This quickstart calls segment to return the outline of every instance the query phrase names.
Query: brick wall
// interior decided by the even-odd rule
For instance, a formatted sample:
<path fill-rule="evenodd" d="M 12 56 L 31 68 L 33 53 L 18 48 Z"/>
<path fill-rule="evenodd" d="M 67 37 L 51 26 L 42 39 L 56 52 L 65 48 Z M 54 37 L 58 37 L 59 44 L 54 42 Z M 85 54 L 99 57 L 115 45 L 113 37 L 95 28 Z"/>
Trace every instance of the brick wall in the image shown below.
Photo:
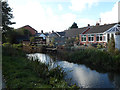
<path fill-rule="evenodd" d="M 32 28 L 28 26 L 25 26 L 24 29 L 26 29 L 30 31 L 32 35 L 34 35 L 38 32 Z"/>
<path fill-rule="evenodd" d="M 96 35 L 94 35 L 94 42 L 89 42 L 88 39 L 88 35 L 86 35 L 86 42 L 82 42 L 82 38 L 80 34 L 79 38 L 80 36 L 80 40 L 78 41 L 80 41 L 80 45 L 84 45 L 84 44 L 88 45 L 88 44 L 92 43 L 96 44 L 94 43 L 106 43 L 104 41 L 102 42 L 97 42 L 96 39 Z M 104 37 L 104 36 L 103 35 L 103 37 Z"/>

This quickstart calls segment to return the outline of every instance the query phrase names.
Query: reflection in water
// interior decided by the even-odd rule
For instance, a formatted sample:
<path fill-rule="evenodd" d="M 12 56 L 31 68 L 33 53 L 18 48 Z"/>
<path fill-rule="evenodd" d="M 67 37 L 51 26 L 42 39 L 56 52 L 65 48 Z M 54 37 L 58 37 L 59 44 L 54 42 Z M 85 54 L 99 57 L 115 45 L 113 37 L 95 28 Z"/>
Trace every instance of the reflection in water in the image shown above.
<path fill-rule="evenodd" d="M 56 63 L 65 69 L 64 70 L 68 73 L 67 74 L 66 78 L 72 78 L 71 83 L 72 84 L 76 83 L 77 85 L 83 88 L 94 88 L 92 87 L 97 88 L 110 88 L 114 87 L 110 81 L 109 80 L 107 74 L 101 74 L 93 70 L 91 70 L 83 65 L 80 65 L 71 63 L 64 61 L 60 61 Z M 72 70 L 72 72 L 68 72 L 71 70 Z"/>
<path fill-rule="evenodd" d="M 66 81 L 70 84 L 74 84 L 76 83 L 79 87 L 86 88 L 109 88 L 120 87 L 120 75 L 113 74 L 109 73 L 111 74 L 105 73 L 105 74 L 97 72 L 94 70 L 90 70 L 92 69 L 88 68 L 84 65 L 80 65 L 72 63 L 70 63 L 66 61 L 59 61 L 53 62 L 53 61 L 49 56 L 44 54 L 37 53 L 35 54 L 31 54 L 27 55 L 30 56 L 34 57 L 34 60 L 37 56 L 39 60 L 40 61 L 47 64 L 49 63 L 53 63 L 51 65 L 52 69 L 55 65 L 55 67 L 58 65 L 63 68 L 66 73 L 66 76 L 65 77 Z"/>
<path fill-rule="evenodd" d="M 114 84 L 116 88 L 120 88 L 120 74 L 109 73 L 108 76 L 111 81 L 112 83 L 113 81 L 113 85 Z"/>

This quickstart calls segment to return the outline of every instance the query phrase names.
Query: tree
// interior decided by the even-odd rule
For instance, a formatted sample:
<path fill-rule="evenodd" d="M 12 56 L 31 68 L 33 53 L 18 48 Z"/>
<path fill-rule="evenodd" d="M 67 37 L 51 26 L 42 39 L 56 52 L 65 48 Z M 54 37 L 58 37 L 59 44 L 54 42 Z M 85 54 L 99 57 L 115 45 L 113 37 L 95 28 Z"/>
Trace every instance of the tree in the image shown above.
<path fill-rule="evenodd" d="M 108 43 L 108 52 L 113 53 L 114 53 L 115 49 L 115 41 L 113 35 Z"/>
<path fill-rule="evenodd" d="M 74 22 L 70 28 L 70 29 L 77 28 L 78 28 L 77 23 Z"/>
<path fill-rule="evenodd" d="M 23 28 L 19 28 L 21 29 L 16 30 L 20 35 L 24 36 L 28 36 L 28 37 L 32 36 L 31 32 L 28 30 Z"/>
<path fill-rule="evenodd" d="M 3 39 L 2 37 L 3 40 L 2 41 L 3 43 L 8 42 L 12 44 L 17 42 L 16 39 L 16 37 L 20 34 L 18 33 L 14 30 L 9 30 L 11 31 L 8 31 L 3 34 L 2 35 Z"/>
<path fill-rule="evenodd" d="M 30 40 L 30 42 L 35 42 L 35 37 L 31 37 Z"/>
<path fill-rule="evenodd" d="M 9 21 L 13 18 L 13 14 L 12 13 L 11 14 L 12 10 L 9 6 L 7 2 L 5 1 L 0 1 L 1 2 L 2 2 L 2 28 L 3 26 L 2 31 L 5 32 L 12 29 L 12 28 L 8 26 L 16 23 L 14 22 Z"/>

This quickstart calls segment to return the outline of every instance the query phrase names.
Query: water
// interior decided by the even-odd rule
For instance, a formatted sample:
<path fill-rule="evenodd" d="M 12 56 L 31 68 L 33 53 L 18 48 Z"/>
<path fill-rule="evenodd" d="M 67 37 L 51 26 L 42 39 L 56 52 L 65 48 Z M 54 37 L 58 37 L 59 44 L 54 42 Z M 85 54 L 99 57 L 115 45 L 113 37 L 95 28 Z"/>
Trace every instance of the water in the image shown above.
<path fill-rule="evenodd" d="M 70 84 L 77 84 L 79 87 L 84 88 L 120 88 L 120 74 L 110 73 L 101 73 L 94 70 L 92 70 L 84 65 L 77 64 L 66 62 L 68 61 L 62 61 L 56 60 L 58 61 L 53 61 L 52 58 L 49 58 L 51 57 L 45 54 L 37 53 L 35 54 L 31 54 L 27 55 L 30 57 L 28 58 L 34 57 L 34 59 L 36 58 L 40 61 L 47 64 L 49 63 L 53 63 L 51 64 L 51 68 L 52 68 L 58 65 L 63 68 L 63 69 L 66 73 L 65 80 Z"/>

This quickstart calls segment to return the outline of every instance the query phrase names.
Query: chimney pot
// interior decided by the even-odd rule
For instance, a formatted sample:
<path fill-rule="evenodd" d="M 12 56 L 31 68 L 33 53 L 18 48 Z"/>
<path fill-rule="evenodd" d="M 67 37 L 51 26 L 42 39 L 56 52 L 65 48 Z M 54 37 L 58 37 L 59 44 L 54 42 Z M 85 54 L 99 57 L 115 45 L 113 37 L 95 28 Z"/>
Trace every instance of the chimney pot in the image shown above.
<path fill-rule="evenodd" d="M 90 24 L 87 25 L 90 26 Z"/>

